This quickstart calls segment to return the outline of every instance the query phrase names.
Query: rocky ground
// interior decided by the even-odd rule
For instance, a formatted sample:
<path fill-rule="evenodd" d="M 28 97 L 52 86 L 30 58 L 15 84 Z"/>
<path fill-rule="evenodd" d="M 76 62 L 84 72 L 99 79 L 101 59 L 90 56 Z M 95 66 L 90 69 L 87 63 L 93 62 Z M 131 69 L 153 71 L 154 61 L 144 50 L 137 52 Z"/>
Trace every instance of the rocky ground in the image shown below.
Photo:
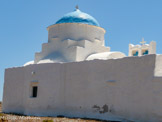
<path fill-rule="evenodd" d="M 0 122 L 102 122 L 104 121 L 96 120 L 85 119 L 73 118 L 57 117 L 37 117 L 23 116 L 19 115 L 7 114 L 2 113 L 2 105 L 0 101 Z M 105 120 L 104 122 L 106 122 Z"/>

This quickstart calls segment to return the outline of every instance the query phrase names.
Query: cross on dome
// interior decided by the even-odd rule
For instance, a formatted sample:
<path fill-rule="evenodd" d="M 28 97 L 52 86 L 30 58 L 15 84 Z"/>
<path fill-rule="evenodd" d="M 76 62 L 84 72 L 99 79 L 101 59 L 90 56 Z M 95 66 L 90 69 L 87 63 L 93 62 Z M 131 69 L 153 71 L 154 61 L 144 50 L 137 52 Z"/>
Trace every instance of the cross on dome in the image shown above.
<path fill-rule="evenodd" d="M 78 9 L 79 9 L 79 6 L 77 4 L 75 8 Z"/>

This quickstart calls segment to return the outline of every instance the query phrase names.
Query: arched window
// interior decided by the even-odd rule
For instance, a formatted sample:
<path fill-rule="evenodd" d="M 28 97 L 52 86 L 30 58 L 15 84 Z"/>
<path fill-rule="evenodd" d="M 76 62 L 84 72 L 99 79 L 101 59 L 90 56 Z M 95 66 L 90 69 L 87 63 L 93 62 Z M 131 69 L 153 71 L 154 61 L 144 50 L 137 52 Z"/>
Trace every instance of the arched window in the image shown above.
<path fill-rule="evenodd" d="M 142 55 L 146 55 L 150 53 L 148 52 L 150 51 L 146 50 L 144 51 L 143 51 Z"/>
<path fill-rule="evenodd" d="M 133 56 L 138 56 L 138 51 L 133 51 Z"/>

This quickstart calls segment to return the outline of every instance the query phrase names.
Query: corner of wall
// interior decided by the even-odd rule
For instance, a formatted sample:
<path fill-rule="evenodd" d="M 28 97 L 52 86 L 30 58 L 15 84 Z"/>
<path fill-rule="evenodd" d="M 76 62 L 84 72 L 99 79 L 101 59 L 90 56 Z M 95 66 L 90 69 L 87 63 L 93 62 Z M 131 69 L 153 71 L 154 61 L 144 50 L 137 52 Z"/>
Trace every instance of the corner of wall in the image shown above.
<path fill-rule="evenodd" d="M 162 55 L 156 55 L 155 62 L 154 76 L 157 77 L 161 77 L 162 75 Z"/>

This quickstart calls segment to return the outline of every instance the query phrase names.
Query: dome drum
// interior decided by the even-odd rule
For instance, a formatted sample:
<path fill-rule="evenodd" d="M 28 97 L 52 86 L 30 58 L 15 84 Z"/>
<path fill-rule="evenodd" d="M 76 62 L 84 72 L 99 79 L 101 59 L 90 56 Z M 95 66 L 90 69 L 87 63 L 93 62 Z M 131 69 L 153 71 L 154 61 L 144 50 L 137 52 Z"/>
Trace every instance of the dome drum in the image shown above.
<path fill-rule="evenodd" d="M 103 28 L 95 26 L 87 25 L 88 24 L 72 23 L 63 23 L 61 24 L 57 24 L 50 26 L 47 28 L 48 32 L 48 40 L 50 41 L 55 40 L 53 41 L 59 40 L 63 40 L 61 41 L 71 38 L 69 39 L 76 40 L 86 40 L 93 41 L 97 39 L 97 40 L 104 41 L 104 37 L 105 31 Z"/>

